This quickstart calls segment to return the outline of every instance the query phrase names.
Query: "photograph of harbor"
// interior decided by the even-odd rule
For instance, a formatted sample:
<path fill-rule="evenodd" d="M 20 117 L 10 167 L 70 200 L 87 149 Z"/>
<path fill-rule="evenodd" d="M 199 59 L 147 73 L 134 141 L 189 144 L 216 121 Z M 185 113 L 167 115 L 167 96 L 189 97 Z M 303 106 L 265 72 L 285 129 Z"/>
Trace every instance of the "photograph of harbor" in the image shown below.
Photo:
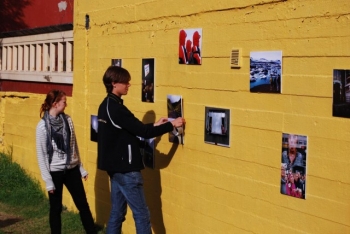
<path fill-rule="evenodd" d="M 350 118 L 350 70 L 333 69 L 333 116 L 337 117 L 341 117 Z"/>
<path fill-rule="evenodd" d="M 307 136 L 291 134 L 283 133 L 282 136 L 282 146 L 281 169 L 281 175 L 280 190 L 281 194 L 298 198 L 305 199 L 306 191 L 306 176 L 307 144 Z"/>
<path fill-rule="evenodd" d="M 229 109 L 225 109 L 212 107 L 205 107 L 205 125 L 204 142 L 206 143 L 223 146 L 228 147 L 230 146 L 229 128 L 230 124 L 230 111 Z"/>
<path fill-rule="evenodd" d="M 250 92 L 273 93 L 281 93 L 282 71 L 282 51 L 259 51 L 255 52 L 250 52 Z"/>

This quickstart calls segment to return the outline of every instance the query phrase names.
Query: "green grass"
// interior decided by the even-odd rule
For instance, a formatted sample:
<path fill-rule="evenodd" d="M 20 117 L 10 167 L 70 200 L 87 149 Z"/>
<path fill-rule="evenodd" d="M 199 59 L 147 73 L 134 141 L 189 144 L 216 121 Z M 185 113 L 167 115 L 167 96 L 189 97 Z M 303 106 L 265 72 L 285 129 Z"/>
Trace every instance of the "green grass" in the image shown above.
<path fill-rule="evenodd" d="M 49 220 L 48 221 L 49 207 L 48 199 L 40 186 L 38 181 L 34 180 L 28 176 L 24 170 L 19 164 L 12 162 L 10 154 L 0 153 L 0 219 L 0 234 L 9 233 L 50 233 Z M 62 213 L 62 234 L 81 234 L 85 233 L 78 214 L 64 210 Z M 96 226 L 100 233 L 104 233 L 101 227 Z M 8 218 L 4 221 L 4 217 Z"/>

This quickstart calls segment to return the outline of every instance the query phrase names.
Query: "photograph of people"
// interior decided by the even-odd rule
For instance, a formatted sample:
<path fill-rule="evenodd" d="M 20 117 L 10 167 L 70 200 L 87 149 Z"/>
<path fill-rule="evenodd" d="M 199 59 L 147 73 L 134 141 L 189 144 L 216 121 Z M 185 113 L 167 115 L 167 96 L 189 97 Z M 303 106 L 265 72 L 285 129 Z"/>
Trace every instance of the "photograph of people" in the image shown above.
<path fill-rule="evenodd" d="M 142 59 L 142 83 L 141 98 L 142 102 L 154 102 L 154 77 L 155 65 L 155 61 L 152 57 L 147 59 Z"/>
<path fill-rule="evenodd" d="M 307 137 L 301 135 L 289 134 L 283 133 L 282 140 L 282 146 L 281 169 L 281 186 L 280 190 L 281 194 L 305 199 L 306 172 L 307 146 Z"/>
<path fill-rule="evenodd" d="M 202 47 L 202 29 L 200 28 L 196 28 L 194 29 L 181 29 L 179 33 L 179 64 L 196 65 L 201 65 L 202 63 L 201 49 Z"/>
<path fill-rule="evenodd" d="M 230 111 L 229 109 L 225 109 L 212 107 L 205 107 L 205 130 L 204 139 L 205 143 L 213 144 L 218 145 L 229 147 L 230 140 L 229 135 L 230 115 Z"/>
<path fill-rule="evenodd" d="M 122 59 L 112 59 L 111 62 L 112 67 L 113 66 L 117 66 L 122 67 Z"/>
<path fill-rule="evenodd" d="M 183 96 L 177 95 L 167 95 L 167 106 L 168 120 L 171 121 L 176 118 L 183 117 L 182 97 Z M 184 143 L 183 135 L 182 130 L 183 132 L 183 128 L 178 128 L 180 129 L 175 128 L 173 132 L 169 132 L 169 142 L 177 143 L 182 144 Z"/>
<path fill-rule="evenodd" d="M 250 52 L 250 92 L 271 93 L 281 93 L 282 68 L 282 51 L 261 51 L 257 52 Z"/>
<path fill-rule="evenodd" d="M 333 70 L 333 116 L 337 117 L 341 117 L 350 118 L 350 70 L 340 70 L 337 69 Z"/>

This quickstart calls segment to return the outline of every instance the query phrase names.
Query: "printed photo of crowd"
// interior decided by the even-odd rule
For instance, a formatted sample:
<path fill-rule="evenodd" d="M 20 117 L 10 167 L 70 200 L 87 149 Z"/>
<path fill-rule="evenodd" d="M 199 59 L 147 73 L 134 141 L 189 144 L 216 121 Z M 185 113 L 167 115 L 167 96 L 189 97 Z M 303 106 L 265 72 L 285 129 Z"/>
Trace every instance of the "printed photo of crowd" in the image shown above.
<path fill-rule="evenodd" d="M 280 190 L 281 194 L 287 195 L 293 197 L 305 199 L 306 185 L 306 170 L 307 148 L 307 138 L 306 136 L 290 134 L 283 133 L 282 142 L 281 172 L 281 179 Z"/>

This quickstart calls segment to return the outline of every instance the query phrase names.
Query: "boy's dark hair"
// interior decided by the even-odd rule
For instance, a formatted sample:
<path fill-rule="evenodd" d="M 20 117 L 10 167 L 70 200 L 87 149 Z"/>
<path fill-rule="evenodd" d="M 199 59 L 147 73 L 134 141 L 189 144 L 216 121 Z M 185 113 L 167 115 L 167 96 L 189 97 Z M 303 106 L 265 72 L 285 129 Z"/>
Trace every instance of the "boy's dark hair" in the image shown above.
<path fill-rule="evenodd" d="M 128 83 L 131 79 L 130 73 L 125 69 L 121 67 L 115 66 L 109 66 L 105 73 L 104 74 L 103 78 L 103 82 L 106 88 L 106 92 L 109 93 L 111 93 L 113 89 L 113 84 L 111 83 Z"/>

